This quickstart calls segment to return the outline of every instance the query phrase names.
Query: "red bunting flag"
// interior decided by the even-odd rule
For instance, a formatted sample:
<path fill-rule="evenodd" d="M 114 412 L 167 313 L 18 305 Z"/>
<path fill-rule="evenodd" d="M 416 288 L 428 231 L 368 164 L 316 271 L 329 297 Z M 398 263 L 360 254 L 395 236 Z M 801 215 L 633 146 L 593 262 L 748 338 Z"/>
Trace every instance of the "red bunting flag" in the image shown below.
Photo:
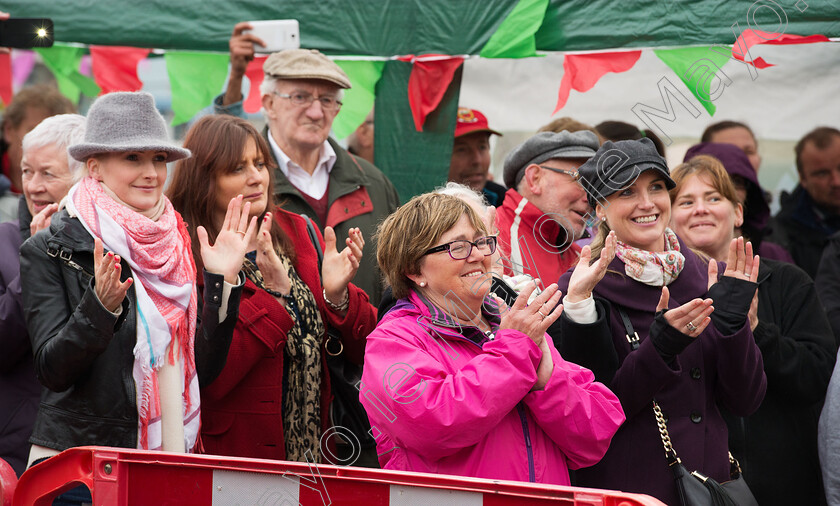
<path fill-rule="evenodd" d="M 110 46 L 91 46 L 90 51 L 92 59 L 93 75 L 95 82 L 101 87 L 101 94 L 117 91 L 139 91 L 143 85 L 137 74 L 137 67 L 139 62 L 148 56 L 151 50 L 139 48 Z"/>
<path fill-rule="evenodd" d="M 11 101 L 13 94 L 13 83 L 11 63 L 11 57 L 10 53 L 0 53 L 0 99 L 7 107 Z"/>
<path fill-rule="evenodd" d="M 422 57 L 414 58 L 410 56 L 398 58 L 403 61 L 409 61 L 413 58 L 413 65 L 408 84 L 408 98 L 416 130 L 421 132 L 427 116 L 437 108 L 450 84 L 456 71 L 463 64 L 463 57 L 455 57 L 444 55 L 423 55 Z"/>
<path fill-rule="evenodd" d="M 264 77 L 263 65 L 268 56 L 256 56 L 247 66 L 245 74 L 249 81 L 250 85 L 248 97 L 244 100 L 243 105 L 245 111 L 252 114 L 258 112 L 261 108 L 261 94 L 259 89 Z"/>
<path fill-rule="evenodd" d="M 743 31 L 732 48 L 732 56 L 736 59 L 751 64 L 757 68 L 762 69 L 774 66 L 773 64 L 768 63 L 761 57 L 756 58 L 752 61 L 746 61 L 744 55 L 748 53 L 749 49 L 754 46 L 760 44 L 783 45 L 815 43 L 820 42 L 830 42 L 829 38 L 823 35 L 816 34 L 808 36 L 803 36 L 791 34 L 786 34 L 770 33 L 752 29 L 748 29 Z"/>
<path fill-rule="evenodd" d="M 590 90 L 602 76 L 609 72 L 618 73 L 627 71 L 633 67 L 640 57 L 641 51 L 635 51 L 565 55 L 564 61 L 564 74 L 559 88 L 557 105 L 552 115 L 557 113 L 567 102 L 571 89 L 583 92 Z"/>

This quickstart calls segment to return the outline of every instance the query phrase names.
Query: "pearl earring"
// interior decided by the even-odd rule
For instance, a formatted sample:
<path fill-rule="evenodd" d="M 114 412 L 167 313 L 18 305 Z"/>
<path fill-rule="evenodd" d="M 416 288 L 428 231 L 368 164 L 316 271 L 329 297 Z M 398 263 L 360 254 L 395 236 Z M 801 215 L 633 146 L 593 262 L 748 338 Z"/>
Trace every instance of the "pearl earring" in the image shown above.
<path fill-rule="evenodd" d="M 419 283 L 420 287 L 424 287 L 426 286 L 426 282 L 424 281 L 422 281 Z"/>

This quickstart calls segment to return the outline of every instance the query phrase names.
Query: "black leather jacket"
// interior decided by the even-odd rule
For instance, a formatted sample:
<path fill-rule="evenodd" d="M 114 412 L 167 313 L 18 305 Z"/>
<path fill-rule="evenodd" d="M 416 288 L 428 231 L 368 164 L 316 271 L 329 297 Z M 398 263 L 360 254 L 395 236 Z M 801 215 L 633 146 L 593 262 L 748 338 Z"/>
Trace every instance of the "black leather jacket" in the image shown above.
<path fill-rule="evenodd" d="M 80 222 L 63 210 L 53 217 L 50 227 L 27 240 L 21 247 L 21 270 L 23 309 L 32 343 L 37 377 L 44 386 L 37 417 L 30 442 L 61 451 L 74 446 L 95 445 L 137 448 L 138 420 L 135 385 L 132 375 L 136 337 L 136 299 L 133 285 L 123 301 L 119 318 L 103 307 L 94 293 L 93 239 Z M 232 290 L 228 300 L 227 315 L 222 324 L 217 323 L 222 294 L 223 276 L 204 272 L 204 292 L 200 295 L 195 343 L 197 372 L 202 386 L 212 380 L 221 372 L 237 318 L 242 284 Z M 121 268 L 123 280 L 132 274 L 124 260 Z"/>

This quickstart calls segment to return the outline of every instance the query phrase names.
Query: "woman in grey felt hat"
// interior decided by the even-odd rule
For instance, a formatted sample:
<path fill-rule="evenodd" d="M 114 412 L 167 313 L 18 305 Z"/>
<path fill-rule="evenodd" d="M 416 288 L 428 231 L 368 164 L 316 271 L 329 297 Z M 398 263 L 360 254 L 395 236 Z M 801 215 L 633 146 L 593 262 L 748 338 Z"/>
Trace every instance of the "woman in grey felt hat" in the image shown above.
<path fill-rule="evenodd" d="M 730 463 L 727 453 L 727 428 L 718 407 L 719 403 L 737 415 L 746 416 L 759 407 L 767 387 L 761 358 L 747 318 L 758 275 L 758 256 L 752 256 L 752 247 L 741 238 L 730 242 L 725 268 L 696 254 L 670 229 L 671 204 L 668 189 L 675 187 L 667 166 L 649 139 L 605 142 L 591 159 L 579 168 L 580 180 L 600 221 L 597 235 L 591 246 L 583 247 L 577 267 L 563 275 L 558 284 L 565 294 L 564 312 L 556 329 L 549 329 L 563 357 L 593 370 L 595 377 L 614 390 L 628 418 L 617 432 L 606 455 L 596 466 L 577 471 L 577 485 L 650 494 L 670 505 L 681 504 L 654 414 L 653 401 L 657 402 L 665 418 L 673 447 L 689 472 L 695 470 L 720 482 L 730 481 Z"/>
<path fill-rule="evenodd" d="M 31 439 L 30 465 L 73 446 L 94 445 L 185 452 L 195 449 L 199 426 L 199 383 L 213 379 L 223 364 L 211 361 L 215 346 L 223 346 L 231 339 L 242 284 L 239 279 L 240 260 L 256 228 L 256 219 L 249 219 L 249 205 L 239 196 L 230 200 L 222 229 L 210 247 L 205 230 L 199 230 L 204 271 L 203 305 L 199 303 L 190 239 L 184 222 L 163 194 L 168 162 L 189 157 L 191 152 L 172 143 L 151 95 L 144 93 L 114 93 L 101 96 L 90 108 L 84 142 L 69 147 L 69 154 L 86 165 L 88 175 L 72 187 L 49 226 L 24 243 L 21 249 L 21 275 L 23 290 L 23 309 L 33 347 L 36 374 L 45 388 Z"/>

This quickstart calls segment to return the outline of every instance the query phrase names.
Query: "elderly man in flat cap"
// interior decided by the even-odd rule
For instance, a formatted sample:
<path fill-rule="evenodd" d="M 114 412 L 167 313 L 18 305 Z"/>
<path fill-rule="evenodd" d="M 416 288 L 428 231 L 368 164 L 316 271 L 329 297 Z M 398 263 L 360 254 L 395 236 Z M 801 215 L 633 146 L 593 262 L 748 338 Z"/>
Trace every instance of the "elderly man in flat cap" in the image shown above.
<path fill-rule="evenodd" d="M 358 227 L 367 241 L 359 270 L 353 282 L 367 293 L 375 306 L 382 295 L 381 277 L 376 266 L 375 244 L 371 239 L 378 223 L 395 210 L 399 204 L 397 192 L 393 185 L 381 171 L 365 160 L 349 153 L 328 136 L 341 106 L 342 90 L 351 88 L 351 82 L 341 68 L 317 50 L 290 49 L 271 54 L 263 65 L 264 79 L 260 88 L 267 125 L 263 133 L 269 143 L 277 168 L 275 174 L 275 196 L 284 209 L 311 217 L 323 232 L 325 226 L 334 227 L 339 245 L 343 244 L 351 228 Z M 236 24 L 230 41 L 231 73 L 226 91 L 214 100 L 215 113 L 245 116 L 242 103 L 241 83 L 249 61 L 254 58 L 254 43 L 265 45 L 260 39 L 244 31 L 251 27 L 247 22 Z"/>
<path fill-rule="evenodd" d="M 577 180 L 577 169 L 599 149 L 599 138 L 590 131 L 568 132 L 570 131 L 538 133 L 514 149 L 505 159 L 503 175 L 507 190 L 502 206 L 497 209 L 496 222 L 499 232 L 499 244 L 503 257 L 511 261 L 505 268 L 505 274 L 516 277 L 525 274 L 540 279 L 540 289 L 558 281 L 561 274 L 577 263 L 580 249 L 574 242 L 584 236 L 591 209 L 584 189 Z"/>

